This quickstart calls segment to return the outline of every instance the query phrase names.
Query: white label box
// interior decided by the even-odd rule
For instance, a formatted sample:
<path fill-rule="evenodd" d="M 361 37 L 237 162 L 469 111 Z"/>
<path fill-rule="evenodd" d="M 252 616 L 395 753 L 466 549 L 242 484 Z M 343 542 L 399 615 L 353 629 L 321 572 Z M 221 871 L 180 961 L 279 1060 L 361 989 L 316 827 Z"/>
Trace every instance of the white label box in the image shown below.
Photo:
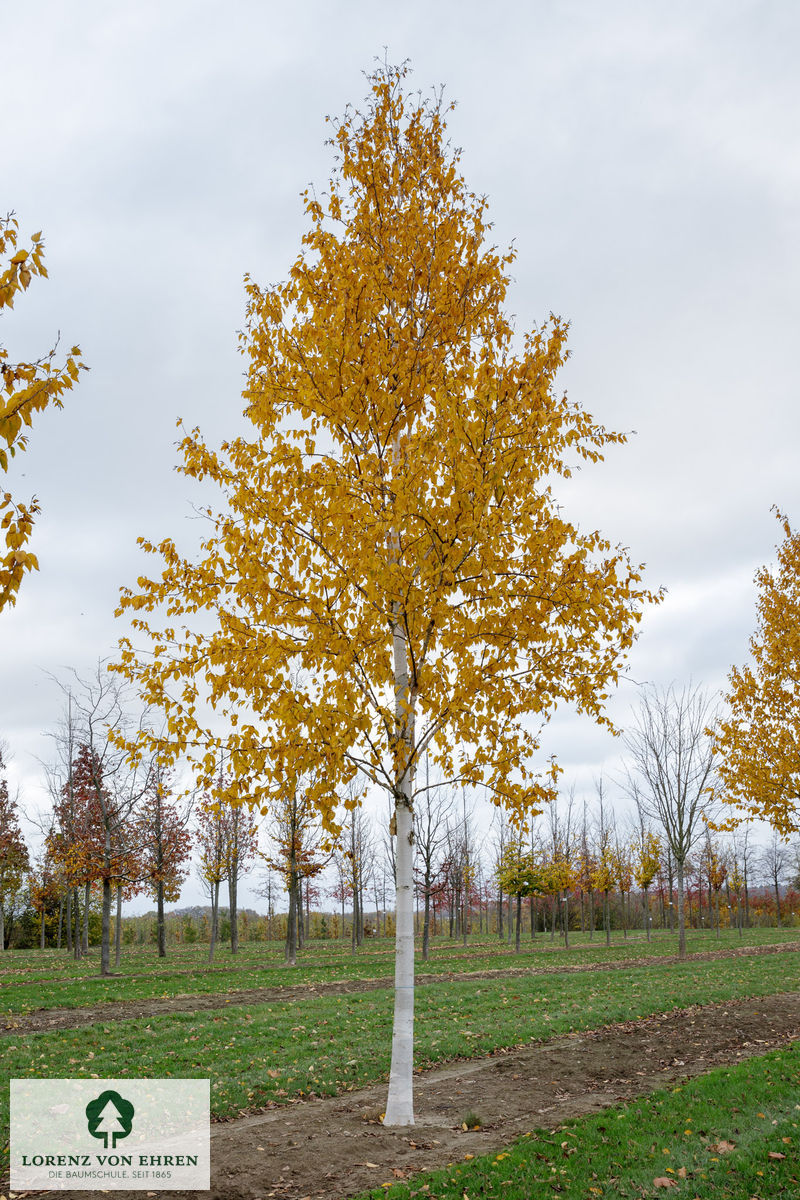
<path fill-rule="evenodd" d="M 210 1186 L 210 1080 L 187 1079 L 15 1079 L 10 1081 L 10 1190 L 208 1190 Z"/>

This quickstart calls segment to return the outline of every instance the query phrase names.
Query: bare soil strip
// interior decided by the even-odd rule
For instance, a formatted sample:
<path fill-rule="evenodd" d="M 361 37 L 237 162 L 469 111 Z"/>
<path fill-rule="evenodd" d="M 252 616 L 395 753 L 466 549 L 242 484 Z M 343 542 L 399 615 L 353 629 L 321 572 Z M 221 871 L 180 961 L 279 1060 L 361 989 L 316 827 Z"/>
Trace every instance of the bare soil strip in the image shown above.
<path fill-rule="evenodd" d="M 225 993 L 180 994 L 175 996 L 131 1001 L 108 1001 L 86 1007 L 41 1009 L 28 1014 L 0 1016 L 0 1036 L 53 1031 L 83 1027 L 92 1023 L 131 1020 L 180 1012 L 206 1011 L 230 1006 L 285 1002 L 318 994 L 349 994 L 391 988 L 393 979 L 384 977 L 379 979 L 321 982 L 266 988 L 241 989 Z M 420 986 L 432 983 L 496 978 L 624 970 L 680 962 L 676 955 L 652 957 L 535 968 L 502 968 L 475 972 L 419 973 L 415 982 Z M 781 953 L 794 954 L 800 952 L 800 942 L 710 951 L 692 955 L 685 961 L 696 962 L 725 958 Z"/>
<path fill-rule="evenodd" d="M 404 1129 L 386 1129 L 378 1122 L 385 1098 L 385 1084 L 331 1098 L 297 1103 L 212 1126 L 212 1200 L 339 1200 L 383 1183 L 462 1160 L 465 1154 L 493 1153 L 531 1128 L 556 1126 L 568 1118 L 592 1113 L 727 1063 L 737 1062 L 800 1038 L 800 991 L 719 1005 L 701 1006 L 507 1050 L 480 1060 L 465 1061 L 421 1073 L 416 1080 L 416 1126 Z M 484 1121 L 481 1131 L 462 1132 L 461 1119 L 471 1109 Z M 197 1193 L 159 1192 L 159 1197 L 195 1200 Z M 135 1200 L 143 1193 L 113 1192 L 121 1200 Z M 71 1192 L 71 1196 L 95 1200 L 97 1193 Z"/>

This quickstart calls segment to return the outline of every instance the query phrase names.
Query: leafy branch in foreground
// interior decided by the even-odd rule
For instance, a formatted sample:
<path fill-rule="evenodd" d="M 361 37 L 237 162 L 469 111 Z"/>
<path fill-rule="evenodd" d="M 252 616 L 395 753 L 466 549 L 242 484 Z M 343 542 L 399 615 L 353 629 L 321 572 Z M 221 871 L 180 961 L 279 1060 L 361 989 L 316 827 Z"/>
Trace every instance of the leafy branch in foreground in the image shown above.
<path fill-rule="evenodd" d="M 80 349 L 73 345 L 63 366 L 55 366 L 56 346 L 41 359 L 33 362 L 10 362 L 7 349 L 0 343 L 0 472 L 6 473 L 11 458 L 28 445 L 25 429 L 31 426 L 34 415 L 51 405 L 61 409 L 63 393 L 71 389 L 78 378 L 79 371 L 87 369 L 80 361 Z M 0 544 L 0 610 L 14 605 L 23 577 L 28 571 L 38 569 L 37 557 L 25 549 L 30 537 L 39 507 L 35 498 L 26 504 L 15 501 L 11 493 L 0 491 L 0 532 L 4 545 Z M 41 233 L 32 234 L 30 250 L 17 249 L 18 224 L 12 213 L 0 219 L 0 310 L 13 308 L 18 293 L 27 289 L 33 277 L 48 277 L 44 262 L 44 246 Z"/>
<path fill-rule="evenodd" d="M 779 546 L 776 569 L 760 568 L 754 577 L 759 590 L 757 605 L 757 629 L 750 641 L 752 664 L 730 670 L 726 702 L 729 712 L 719 723 L 716 741 L 719 764 L 720 792 L 740 812 L 769 822 L 784 838 L 800 831 L 800 533 L 793 531 L 787 518 L 777 512 L 785 537 Z M 738 824 L 736 815 L 720 828 Z"/>

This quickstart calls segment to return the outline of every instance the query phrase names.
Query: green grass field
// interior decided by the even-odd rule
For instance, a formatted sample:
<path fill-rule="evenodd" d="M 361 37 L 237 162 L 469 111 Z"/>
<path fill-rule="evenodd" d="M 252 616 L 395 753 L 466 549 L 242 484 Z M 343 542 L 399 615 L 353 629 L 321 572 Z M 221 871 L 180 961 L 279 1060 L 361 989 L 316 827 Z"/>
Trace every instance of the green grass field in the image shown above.
<path fill-rule="evenodd" d="M 97 974 L 99 953 L 95 947 L 89 958 L 77 961 L 58 951 L 9 952 L 0 965 L 0 1014 L 26 1013 L 42 1007 L 78 1007 L 110 1001 L 137 1000 L 192 994 L 231 993 L 241 989 L 351 980 L 393 979 L 393 944 L 382 940 L 364 944 L 355 955 L 344 944 L 326 941 L 309 943 L 295 969 L 285 965 L 280 944 L 244 943 L 236 957 L 223 945 L 212 965 L 207 964 L 207 948 L 195 946 L 173 949 L 160 961 L 152 948 L 126 951 L 118 974 L 104 980 Z M 658 932 L 649 943 L 639 931 L 623 939 L 619 934 L 608 949 L 602 936 L 571 935 L 569 949 L 540 936 L 533 942 L 525 941 L 520 955 L 496 938 L 473 939 L 466 949 L 462 943 L 438 938 L 426 964 L 418 954 L 416 968 L 419 979 L 426 974 L 520 968 L 554 969 L 630 959 L 655 959 L 676 954 L 676 935 Z M 800 940 L 800 929 L 745 930 L 743 937 L 725 930 L 719 940 L 711 933 L 689 934 L 689 954 Z"/>
<path fill-rule="evenodd" d="M 176 1012 L 118 1022 L 110 1018 L 80 1028 L 32 1034 L 11 1032 L 0 1038 L 0 1077 L 211 1077 L 213 1114 L 219 1119 L 308 1095 L 329 1095 L 388 1078 L 393 996 L 390 987 L 358 993 L 290 996 L 264 1004 L 236 1004 L 237 989 L 391 977 L 391 944 L 369 942 L 355 956 L 339 944 L 312 943 L 295 970 L 282 965 L 281 947 L 246 944 L 235 959 L 223 947 L 214 966 L 209 968 L 201 948 L 182 948 L 159 962 L 151 950 L 127 954 L 121 975 L 104 981 L 90 973 L 97 962 L 77 962 L 53 951 L 8 955 L 0 966 L 0 1012 L 21 1015 L 40 1007 L 76 1007 L 121 999 L 163 998 L 184 994 L 219 993 L 223 1004 L 210 1010 Z M 675 951 L 674 935 L 617 939 L 609 951 L 601 938 L 578 940 L 568 951 L 541 938 L 519 956 L 497 940 L 475 939 L 466 951 L 461 943 L 437 943 L 420 974 L 416 1008 L 416 1066 L 423 1067 L 458 1058 L 479 1057 L 498 1049 L 686 1007 L 800 989 L 800 956 L 794 953 L 667 961 Z M 715 938 L 708 934 L 690 936 L 690 954 L 749 945 L 797 942 L 799 930 L 761 930 Z M 507 970 L 520 967 L 548 968 L 548 974 L 512 974 L 462 981 L 425 982 L 425 972 Z M 633 958 L 635 965 L 619 971 L 559 970 Z M 7 1086 L 0 1092 L 3 1156 L 7 1158 Z"/>
<path fill-rule="evenodd" d="M 510 1200 L 531 1200 L 535 1197 L 557 1196 L 564 1200 L 592 1200 L 593 1196 L 629 1200 L 661 1196 L 692 1197 L 696 1200 L 764 1200 L 779 1197 L 796 1200 L 800 1191 L 800 1043 L 729 1068 L 715 1070 L 670 1091 L 659 1091 L 632 1103 L 549 1130 L 533 1130 L 501 1153 L 477 1157 L 416 1177 L 409 1185 L 389 1182 L 363 1195 L 360 1200 L 456 1200 L 492 1196 Z"/>
<path fill-rule="evenodd" d="M 292 1096 L 328 1094 L 388 1077 L 393 997 L 389 989 L 356 995 L 317 996 L 267 1005 L 229 1006 L 208 1012 L 183 1013 L 0 1039 L 0 1071 L 4 1077 L 150 1076 L 211 1077 L 213 1113 L 222 1118 Z M 418 988 L 415 1020 L 416 1066 L 427 1066 L 458 1058 L 478 1057 L 500 1048 L 680 1008 L 796 989 L 800 982 L 781 954 L 768 957 L 647 966 L 628 972 L 552 975 L 423 985 Z"/>

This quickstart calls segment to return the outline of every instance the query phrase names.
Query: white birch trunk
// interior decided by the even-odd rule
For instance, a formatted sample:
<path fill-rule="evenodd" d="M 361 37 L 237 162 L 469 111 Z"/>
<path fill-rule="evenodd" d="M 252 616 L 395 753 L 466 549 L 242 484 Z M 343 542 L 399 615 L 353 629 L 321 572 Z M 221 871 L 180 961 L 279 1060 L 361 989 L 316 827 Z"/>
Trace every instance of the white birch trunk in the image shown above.
<path fill-rule="evenodd" d="M 413 821 L 410 805 L 398 801 L 396 808 L 397 838 L 397 905 L 396 928 L 395 999 L 391 1066 L 388 1096 L 384 1124 L 394 1126 L 413 1125 L 413 1034 L 414 1012 L 414 952 L 412 866 L 413 856 Z"/>
<path fill-rule="evenodd" d="M 400 755 L 395 797 L 395 813 L 397 844 L 396 865 L 395 999 L 390 1080 L 384 1124 L 388 1126 L 408 1126 L 414 1124 L 413 1101 L 414 949 L 413 906 L 413 844 L 412 771 L 409 760 L 414 748 L 414 718 L 408 672 L 408 662 L 404 633 L 398 622 L 393 628 L 393 646 L 397 736 L 404 745 L 405 754 Z"/>

